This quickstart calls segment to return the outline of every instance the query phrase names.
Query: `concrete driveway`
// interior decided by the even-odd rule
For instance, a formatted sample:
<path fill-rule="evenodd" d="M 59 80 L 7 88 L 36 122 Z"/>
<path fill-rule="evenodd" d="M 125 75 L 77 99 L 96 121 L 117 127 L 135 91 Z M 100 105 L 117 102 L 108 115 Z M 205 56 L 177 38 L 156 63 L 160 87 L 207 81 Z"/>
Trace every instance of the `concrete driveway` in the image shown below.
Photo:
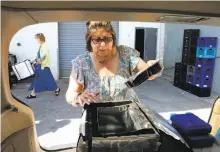
<path fill-rule="evenodd" d="M 79 124 L 80 121 L 82 108 L 78 107 L 73 107 L 65 102 L 65 94 L 68 84 L 68 80 L 63 79 L 58 82 L 61 89 L 60 97 L 55 96 L 53 92 L 47 92 L 39 94 L 36 99 L 27 100 L 25 97 L 28 94 L 27 89 L 30 83 L 21 83 L 14 86 L 12 90 L 13 95 L 27 104 L 33 109 L 35 116 L 36 127 L 40 145 L 45 149 L 52 150 L 76 146 L 78 136 Z M 217 95 L 216 93 L 212 93 L 211 97 L 205 98 L 200 98 L 173 86 L 172 83 L 163 76 L 152 81 L 148 81 L 143 84 L 135 89 L 142 103 L 150 107 L 155 110 L 168 120 L 171 113 L 176 112 L 176 113 L 189 112 L 189 111 L 194 113 L 207 122 L 209 116 L 211 107 L 213 102 Z"/>

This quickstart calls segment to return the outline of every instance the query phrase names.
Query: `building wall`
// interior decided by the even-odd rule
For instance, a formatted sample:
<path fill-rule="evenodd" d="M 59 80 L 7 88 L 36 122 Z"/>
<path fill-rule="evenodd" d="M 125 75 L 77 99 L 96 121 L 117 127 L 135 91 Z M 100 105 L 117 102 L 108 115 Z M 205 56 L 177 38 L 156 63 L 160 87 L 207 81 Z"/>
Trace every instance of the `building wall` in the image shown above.
<path fill-rule="evenodd" d="M 183 39 L 184 29 L 200 29 L 200 36 L 203 37 L 218 37 L 218 40 L 217 57 L 215 61 L 215 67 L 213 81 L 213 91 L 220 93 L 220 79 L 219 81 L 220 75 L 220 27 L 214 26 L 191 25 L 184 24 L 165 24 L 165 42 L 164 61 L 164 65 L 165 69 L 173 68 L 175 66 L 175 62 L 181 62 L 182 55 L 182 51 Z"/>
<path fill-rule="evenodd" d="M 135 48 L 135 29 L 138 28 L 158 28 L 158 32 L 157 39 L 158 39 L 157 44 L 157 50 L 156 57 L 157 59 L 161 59 L 161 63 L 163 63 L 163 59 L 164 43 L 164 24 L 159 23 L 141 22 L 119 22 L 119 45 L 126 45 L 130 47 Z"/>
<path fill-rule="evenodd" d="M 18 59 L 18 63 L 24 60 L 29 59 L 31 60 L 35 58 L 38 46 L 34 38 L 34 35 L 39 32 L 44 33 L 46 37 L 46 43 L 48 44 L 50 51 L 50 67 L 55 79 L 58 80 L 59 78 L 59 66 L 58 33 L 58 24 L 56 23 L 40 23 L 42 24 L 37 24 L 28 26 L 18 31 L 12 39 L 10 45 L 9 52 L 16 55 Z M 118 41 L 119 45 L 126 45 L 131 47 L 134 48 L 135 42 L 135 28 L 138 27 L 145 27 L 158 28 L 157 54 L 156 58 L 161 59 L 161 63 L 163 63 L 164 38 L 164 24 L 157 23 L 135 22 L 119 22 L 119 37 Z M 21 43 L 21 46 L 17 46 L 17 43 Z"/>
<path fill-rule="evenodd" d="M 44 34 L 46 38 L 46 42 L 50 50 L 50 67 L 53 75 L 56 80 L 58 80 L 59 76 L 59 72 L 58 49 L 58 24 L 55 22 L 51 23 L 44 23 L 32 25 L 23 28 L 16 33 L 12 39 L 9 48 L 9 52 L 16 55 L 19 63 L 20 62 L 28 59 L 32 60 L 36 57 L 38 49 L 38 45 L 34 37 L 35 33 L 42 33 Z M 17 46 L 17 42 L 21 44 L 21 46 Z"/>
<path fill-rule="evenodd" d="M 133 48 L 135 47 L 135 28 L 141 27 L 145 27 L 158 28 L 157 54 L 156 58 L 161 60 L 165 68 L 173 68 L 176 62 L 181 62 L 182 53 L 183 33 L 184 29 L 201 29 L 200 36 L 211 36 L 218 37 L 217 59 L 216 60 L 214 73 L 213 84 L 213 90 L 220 93 L 220 81 L 217 80 L 220 76 L 220 27 L 210 26 L 193 25 L 181 24 L 166 24 L 158 23 L 136 22 L 119 22 L 119 45 L 126 45 Z M 43 23 L 41 24 L 37 24 L 28 26 L 22 29 L 15 34 L 10 43 L 9 52 L 16 55 L 19 63 L 20 62 L 26 59 L 34 60 L 36 54 L 38 45 L 34 39 L 34 35 L 39 32 L 44 33 L 46 37 L 46 43 L 48 44 L 50 51 L 50 67 L 55 79 L 58 80 L 59 76 L 59 72 L 58 39 L 58 23 Z M 17 46 L 17 43 L 21 43 L 21 46 Z"/>

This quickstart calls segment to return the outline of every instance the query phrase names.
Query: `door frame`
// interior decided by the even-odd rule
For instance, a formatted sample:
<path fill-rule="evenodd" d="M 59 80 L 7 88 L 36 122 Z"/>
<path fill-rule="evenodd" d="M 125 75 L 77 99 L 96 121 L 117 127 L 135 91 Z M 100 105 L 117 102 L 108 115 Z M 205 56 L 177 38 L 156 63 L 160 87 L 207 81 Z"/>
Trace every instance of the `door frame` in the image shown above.
<path fill-rule="evenodd" d="M 136 30 L 139 29 L 145 29 L 140 27 L 135 27 L 134 32 L 134 49 L 137 49 L 135 48 L 136 40 Z M 145 33 L 144 35 L 144 40 L 145 38 Z M 139 51 L 139 50 L 138 49 L 138 51 Z M 143 60 L 144 60 L 144 59 L 143 58 Z"/>
<path fill-rule="evenodd" d="M 158 38 L 158 34 L 160 29 L 158 27 L 146 26 L 135 26 L 134 31 L 134 47 L 135 49 L 136 39 L 136 30 L 139 29 L 153 28 L 157 29 L 157 33 L 156 48 L 156 56 L 155 60 L 158 59 L 159 59 L 159 55 L 160 51 L 159 53 L 160 39 Z M 146 59 L 145 52 L 146 54 L 145 49 L 145 44 L 144 47 L 144 59 L 142 60 L 147 61 Z M 145 38 L 145 33 L 144 35 L 144 40 Z"/>
<path fill-rule="evenodd" d="M 158 54 L 157 49 L 158 35 L 158 28 L 150 27 L 148 27 L 143 29 L 146 29 L 151 28 L 156 29 L 156 43 L 155 52 L 156 50 L 155 54 L 155 58 L 154 61 L 157 57 L 157 52 Z M 146 50 L 145 46 L 146 48 L 146 45 L 144 45 L 144 60 L 148 60 L 146 58 L 147 53 Z M 144 38 L 146 38 L 146 30 L 144 30 L 145 32 Z"/>

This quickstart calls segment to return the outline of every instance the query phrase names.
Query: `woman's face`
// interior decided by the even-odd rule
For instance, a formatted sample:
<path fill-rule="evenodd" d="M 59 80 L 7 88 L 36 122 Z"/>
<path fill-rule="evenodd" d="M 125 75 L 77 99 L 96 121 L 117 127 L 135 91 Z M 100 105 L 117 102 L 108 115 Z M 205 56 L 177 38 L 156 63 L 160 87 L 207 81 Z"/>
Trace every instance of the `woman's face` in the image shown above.
<path fill-rule="evenodd" d="M 106 29 L 101 28 L 97 28 L 95 32 L 93 33 L 91 37 L 91 41 L 92 53 L 97 57 L 100 59 L 105 59 L 110 58 L 115 55 L 113 44 L 113 39 L 112 34 L 105 30 Z"/>
<path fill-rule="evenodd" d="M 42 43 L 40 39 L 37 37 L 35 37 L 36 40 L 38 44 L 41 44 Z"/>

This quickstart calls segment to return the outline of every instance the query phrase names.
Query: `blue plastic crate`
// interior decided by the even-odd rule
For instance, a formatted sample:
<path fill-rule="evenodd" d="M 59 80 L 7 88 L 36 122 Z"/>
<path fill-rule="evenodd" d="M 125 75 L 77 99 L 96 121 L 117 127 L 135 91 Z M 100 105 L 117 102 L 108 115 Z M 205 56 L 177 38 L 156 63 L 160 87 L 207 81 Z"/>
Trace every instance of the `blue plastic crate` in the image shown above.
<path fill-rule="evenodd" d="M 199 76 L 197 75 L 201 76 L 199 77 L 210 78 L 210 80 L 213 76 L 214 68 L 205 67 L 201 68 L 203 67 L 199 68 L 201 67 L 196 67 L 195 70 L 195 75 Z"/>
<path fill-rule="evenodd" d="M 203 68 L 214 68 L 215 62 L 215 58 L 196 58 L 196 67 Z"/>
<path fill-rule="evenodd" d="M 206 49 L 205 47 L 197 47 L 196 57 L 201 58 L 205 58 L 205 57 L 206 51 L 205 53 Z"/>
<path fill-rule="evenodd" d="M 209 47 L 215 47 L 216 49 L 217 45 L 217 37 L 208 37 L 206 40 L 206 46 Z"/>
<path fill-rule="evenodd" d="M 213 47 L 214 48 L 206 48 L 205 50 L 205 54 L 204 58 L 215 58 L 216 56 L 216 51 L 217 49 Z"/>
<path fill-rule="evenodd" d="M 206 78 L 200 75 L 195 75 L 194 85 L 200 88 L 211 88 L 212 86 L 212 78 Z"/>
<path fill-rule="evenodd" d="M 216 49 L 217 45 L 217 37 L 199 37 L 197 41 L 197 46 L 200 47 L 211 47 L 209 48 L 215 47 Z"/>
<path fill-rule="evenodd" d="M 199 58 L 215 58 L 217 49 L 215 48 L 201 47 L 197 47 L 196 57 Z"/>
<path fill-rule="evenodd" d="M 195 75 L 195 86 L 200 87 L 202 86 L 202 81 L 200 75 Z"/>
<path fill-rule="evenodd" d="M 199 37 L 197 40 L 197 46 L 200 47 L 206 47 L 206 41 L 205 37 Z"/>
<path fill-rule="evenodd" d="M 202 84 L 201 88 L 212 88 L 212 78 L 204 78 L 202 82 Z"/>

